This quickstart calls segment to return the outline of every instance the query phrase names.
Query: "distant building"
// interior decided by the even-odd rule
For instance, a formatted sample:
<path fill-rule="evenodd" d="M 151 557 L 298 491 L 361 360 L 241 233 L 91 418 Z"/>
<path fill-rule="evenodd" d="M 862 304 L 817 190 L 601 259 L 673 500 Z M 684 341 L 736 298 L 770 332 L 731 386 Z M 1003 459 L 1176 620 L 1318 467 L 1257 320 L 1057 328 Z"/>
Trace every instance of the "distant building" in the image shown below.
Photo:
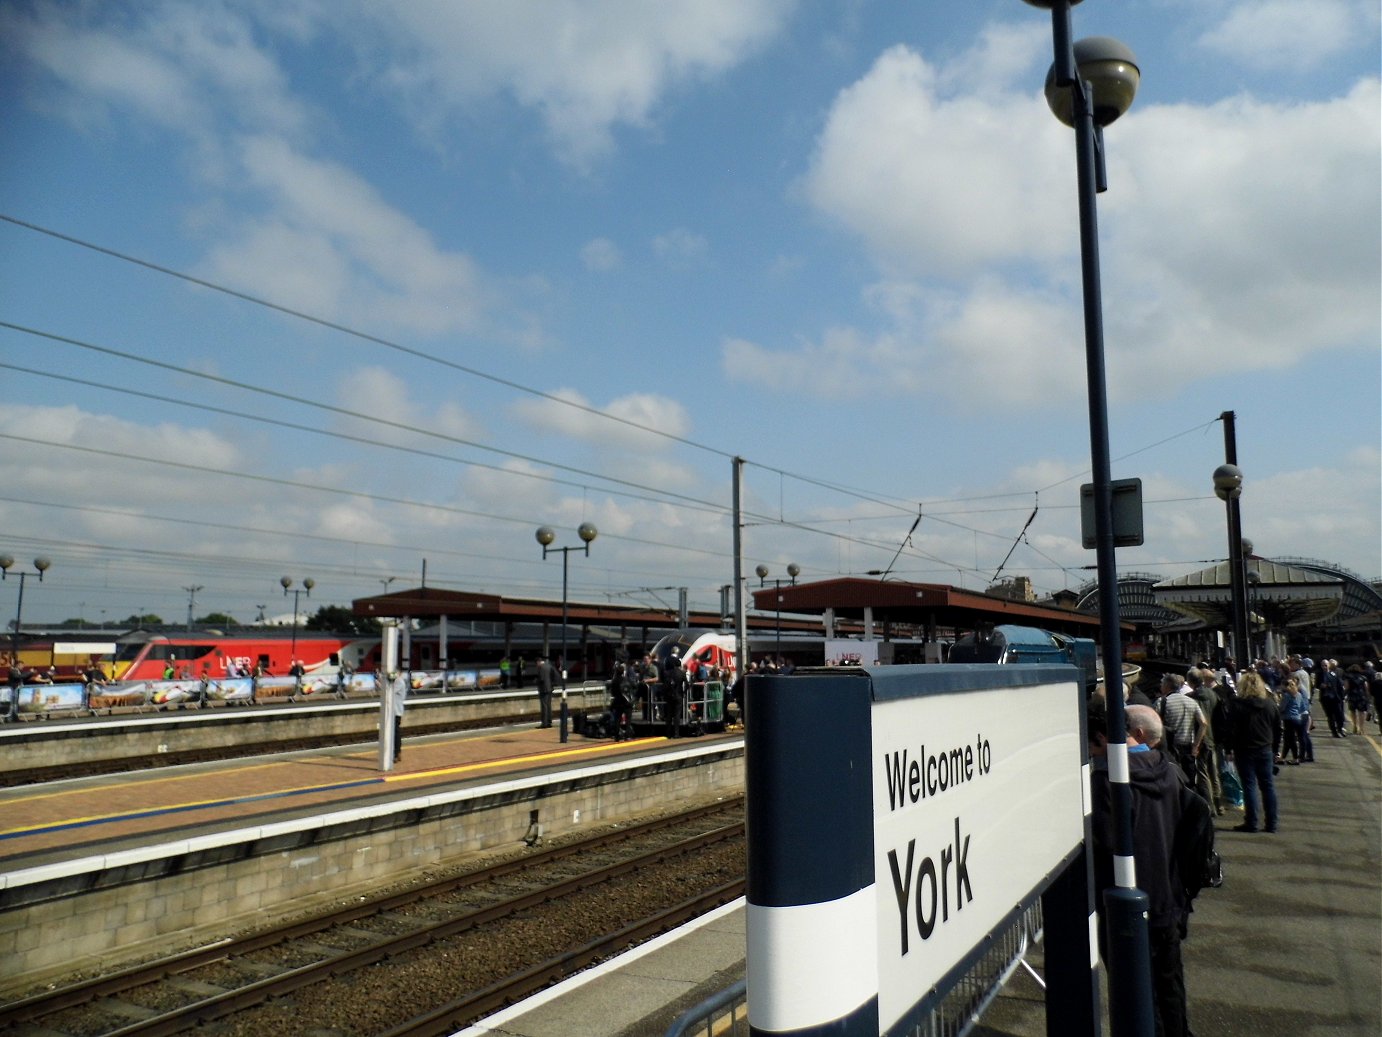
<path fill-rule="evenodd" d="M 1035 602 L 1037 597 L 1030 578 L 1025 576 L 1016 576 L 998 582 L 987 588 L 986 594 L 1024 602 Z"/>

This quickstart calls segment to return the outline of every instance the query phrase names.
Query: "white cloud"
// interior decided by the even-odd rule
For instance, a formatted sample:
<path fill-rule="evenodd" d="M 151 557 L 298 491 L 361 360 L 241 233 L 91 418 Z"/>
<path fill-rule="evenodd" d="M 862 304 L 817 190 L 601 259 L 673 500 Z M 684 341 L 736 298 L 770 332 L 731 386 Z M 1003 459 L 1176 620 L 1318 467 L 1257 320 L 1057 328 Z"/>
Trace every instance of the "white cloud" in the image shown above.
<path fill-rule="evenodd" d="M 653 251 L 662 260 L 673 265 L 682 266 L 689 265 L 703 260 L 709 252 L 709 243 L 705 237 L 686 228 L 680 227 L 656 236 L 653 240 Z"/>
<path fill-rule="evenodd" d="M 885 52 L 863 78 L 840 93 L 830 111 L 802 185 L 809 203 L 864 240 L 875 259 L 893 272 L 963 281 L 982 265 L 1029 259 L 1045 260 L 1068 252 L 1071 236 L 1068 213 L 1051 202 L 1052 187 L 1070 167 L 1070 153 L 1039 97 L 1004 91 L 1000 81 L 987 82 L 983 95 L 945 96 L 941 82 L 948 77 L 909 48 L 899 45 Z"/>
<path fill-rule="evenodd" d="M 616 268 L 622 263 L 622 256 L 619 248 L 615 243 L 606 238 L 596 238 L 587 243 L 581 250 L 580 255 L 583 264 L 588 270 L 597 271 L 608 271 Z"/>
<path fill-rule="evenodd" d="M 1082 383 L 1079 264 L 1072 141 L 1037 96 L 1012 92 L 1004 79 L 1019 74 L 1032 41 L 988 36 L 976 51 L 940 69 L 905 47 L 892 47 L 832 105 L 801 187 L 811 205 L 855 235 L 883 278 L 863 294 L 883 318 L 881 330 L 829 329 L 817 341 L 788 346 L 730 341 L 722 354 L 729 373 L 740 379 L 834 392 L 840 383 L 879 393 L 909 392 L 922 385 L 1037 405 L 1058 386 Z M 1108 133 L 1110 191 L 1099 199 L 1110 391 L 1114 399 L 1185 384 L 1188 379 L 1289 366 L 1313 351 L 1374 348 L 1379 336 L 1379 120 L 1379 83 L 1368 78 L 1342 96 L 1311 103 L 1270 103 L 1243 96 L 1212 103 L 1136 107 Z M 959 94 L 977 66 L 994 70 L 981 89 Z M 917 377 L 933 364 L 946 369 L 946 379 Z"/>
<path fill-rule="evenodd" d="M 1316 351 L 1377 343 L 1382 296 L 1378 228 L 1382 221 L 1377 170 L 1382 163 L 1377 127 L 1382 119 L 1377 80 L 1364 80 L 1342 97 L 1306 104 L 1269 104 L 1241 96 L 1206 106 L 1153 106 L 1118 123 L 1117 147 L 1125 158 L 1108 198 L 1109 232 L 1103 260 L 1109 282 L 1117 286 L 1117 304 L 1109 308 L 1116 338 L 1133 345 L 1123 358 L 1125 376 L 1146 386 L 1187 369 L 1201 375 L 1289 366 Z"/>
<path fill-rule="evenodd" d="M 793 5 L 792 0 L 705 0 L 691 5 L 553 0 L 536 6 L 495 0 L 458 4 L 443 0 L 425 0 L 406 4 L 361 4 L 361 27 L 382 26 L 398 49 L 382 58 L 381 79 L 409 98 L 415 119 L 436 122 L 438 111 L 469 109 L 479 99 L 505 95 L 538 112 L 559 155 L 576 168 L 587 169 L 610 150 L 616 126 L 645 127 L 668 91 L 689 82 L 712 77 L 738 64 L 781 30 Z"/>
<path fill-rule="evenodd" d="M 417 401 L 402 378 L 385 368 L 371 366 L 354 369 L 341 377 L 334 397 L 338 405 L 348 409 L 460 439 L 478 439 L 480 434 L 476 424 L 457 403 L 446 401 L 432 411 Z M 446 444 L 432 436 L 423 436 L 369 422 L 341 418 L 353 434 L 390 443 L 407 443 L 428 450 L 447 452 Z"/>
<path fill-rule="evenodd" d="M 488 289 L 475 263 L 466 255 L 440 249 L 429 233 L 405 215 L 387 204 L 373 187 L 347 168 L 302 154 L 281 138 L 255 137 L 244 141 L 240 156 L 246 183 L 263 197 L 269 213 L 257 220 L 241 220 L 236 239 L 214 249 L 207 262 L 211 276 L 295 308 L 373 327 L 403 328 L 431 335 L 476 328 L 486 316 Z"/>
<path fill-rule="evenodd" d="M 524 399 L 513 405 L 513 413 L 521 420 L 534 427 L 573 438 L 605 445 L 657 450 L 664 448 L 668 442 L 666 438 L 632 427 L 629 423 L 655 429 L 672 436 L 685 437 L 690 431 L 690 419 L 684 406 L 676 400 L 654 394 L 636 393 L 615 399 L 597 408 L 582 394 L 575 389 L 563 388 L 552 393 L 557 399 Z M 596 408 L 621 420 L 612 421 L 581 408 Z"/>
<path fill-rule="evenodd" d="M 41 7 L 32 17 L 10 12 L 0 14 L 0 30 L 65 92 L 56 102 L 79 125 L 106 106 L 124 108 L 206 143 L 211 139 L 218 118 L 229 118 L 242 126 L 302 134 L 311 123 L 306 111 L 289 91 L 285 75 L 270 56 L 256 45 L 249 23 L 224 8 L 168 2 L 144 12 L 146 17 L 98 24 L 96 17 L 79 8 Z"/>
<path fill-rule="evenodd" d="M 1367 0 L 1241 0 L 1232 6 L 1221 22 L 1204 33 L 1199 41 L 1202 46 L 1247 67 L 1263 70 L 1282 69 L 1292 71 L 1308 70 L 1370 38 L 1377 22 L 1377 5 Z"/>

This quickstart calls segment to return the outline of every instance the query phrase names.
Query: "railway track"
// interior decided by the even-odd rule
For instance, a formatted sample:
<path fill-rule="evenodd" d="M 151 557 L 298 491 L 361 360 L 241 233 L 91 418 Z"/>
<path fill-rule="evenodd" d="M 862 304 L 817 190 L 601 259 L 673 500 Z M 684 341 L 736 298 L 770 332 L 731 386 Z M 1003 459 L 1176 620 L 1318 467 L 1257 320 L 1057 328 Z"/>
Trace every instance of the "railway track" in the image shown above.
<path fill-rule="evenodd" d="M 280 1037 L 311 1033 L 422 1035 L 448 1033 L 602 959 L 743 894 L 742 798 L 610 831 L 580 842 L 539 851 L 389 895 L 339 906 L 330 913 L 206 946 L 36 995 L 0 1009 L 0 1033 L 127 1037 L 182 1033 L 195 1028 L 204 1034 L 273 1034 Z"/>

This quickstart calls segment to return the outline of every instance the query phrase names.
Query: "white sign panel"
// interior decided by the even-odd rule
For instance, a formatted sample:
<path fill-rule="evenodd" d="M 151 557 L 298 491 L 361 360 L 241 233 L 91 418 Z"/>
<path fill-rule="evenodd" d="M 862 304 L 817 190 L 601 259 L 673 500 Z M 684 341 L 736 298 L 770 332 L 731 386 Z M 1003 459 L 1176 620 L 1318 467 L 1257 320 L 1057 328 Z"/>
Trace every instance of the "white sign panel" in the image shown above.
<path fill-rule="evenodd" d="M 1083 840 L 1083 795 L 1076 697 L 1070 683 L 930 696 L 875 703 L 872 714 L 875 880 L 878 926 L 879 1024 L 886 1032 Z"/>

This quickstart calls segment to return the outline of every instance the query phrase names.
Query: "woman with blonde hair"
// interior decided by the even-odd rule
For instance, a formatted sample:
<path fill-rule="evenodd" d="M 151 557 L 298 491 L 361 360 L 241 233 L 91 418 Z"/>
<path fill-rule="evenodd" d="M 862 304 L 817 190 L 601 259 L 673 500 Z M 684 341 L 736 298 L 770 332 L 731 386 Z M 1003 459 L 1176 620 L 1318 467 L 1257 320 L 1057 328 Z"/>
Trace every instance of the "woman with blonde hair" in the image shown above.
<path fill-rule="evenodd" d="M 1257 790 L 1260 786 L 1266 833 L 1275 833 L 1278 826 L 1278 805 L 1274 786 L 1275 756 L 1281 741 L 1281 720 L 1277 705 L 1260 676 L 1249 670 L 1240 678 L 1237 696 L 1231 706 L 1232 753 L 1243 784 L 1245 822 L 1235 827 L 1235 831 L 1258 832 Z"/>

